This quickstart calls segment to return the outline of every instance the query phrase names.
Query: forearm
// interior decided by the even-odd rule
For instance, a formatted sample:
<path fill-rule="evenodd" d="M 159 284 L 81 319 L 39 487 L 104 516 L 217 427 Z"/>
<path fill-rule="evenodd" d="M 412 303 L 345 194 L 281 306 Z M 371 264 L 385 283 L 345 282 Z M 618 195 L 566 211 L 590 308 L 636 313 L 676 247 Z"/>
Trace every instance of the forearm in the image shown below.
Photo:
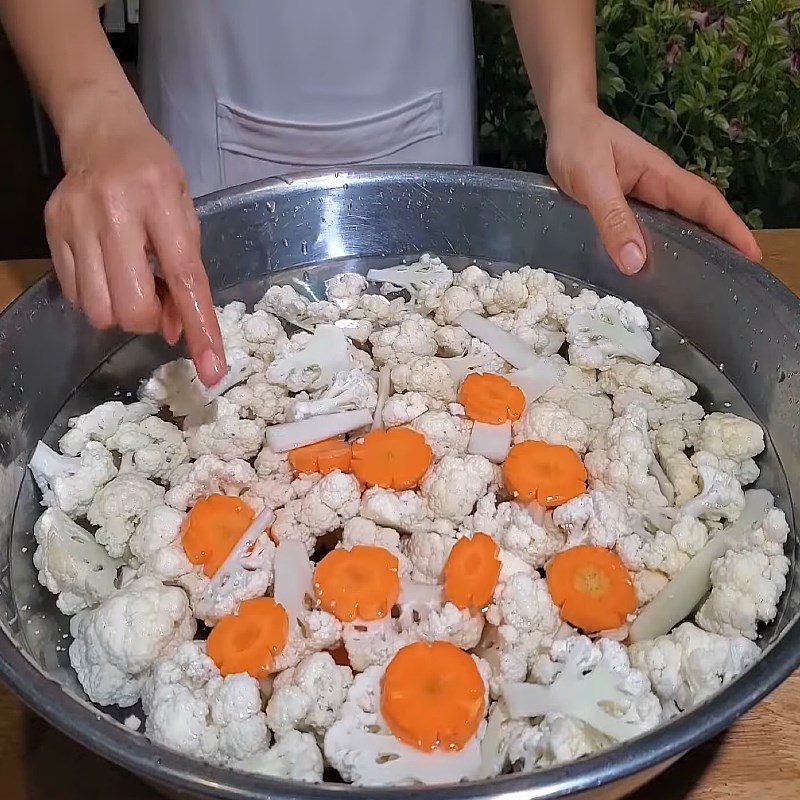
<path fill-rule="evenodd" d="M 538 106 L 547 128 L 562 108 L 588 103 L 595 104 L 597 99 L 595 52 L 595 0 L 510 0 L 509 4 L 520 48 Z"/>
<path fill-rule="evenodd" d="M 127 114 L 145 115 L 137 98 L 110 46 L 99 21 L 98 4 L 93 0 L 0 0 L 0 20 L 25 72 L 48 113 L 61 140 L 63 149 L 88 126 L 96 125 L 100 116 Z"/>

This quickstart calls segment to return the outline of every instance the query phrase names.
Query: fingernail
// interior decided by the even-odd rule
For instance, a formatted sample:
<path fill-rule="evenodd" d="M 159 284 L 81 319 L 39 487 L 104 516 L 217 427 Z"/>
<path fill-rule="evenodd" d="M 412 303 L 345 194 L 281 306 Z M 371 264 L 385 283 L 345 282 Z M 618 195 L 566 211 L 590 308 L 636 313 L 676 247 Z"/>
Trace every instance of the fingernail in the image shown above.
<path fill-rule="evenodd" d="M 200 357 L 199 363 L 202 373 L 201 378 L 206 379 L 210 378 L 213 386 L 224 374 L 221 358 L 212 350 L 210 349 L 203 352 Z"/>
<path fill-rule="evenodd" d="M 634 242 L 628 242 L 622 248 L 620 252 L 620 262 L 622 269 L 625 274 L 632 275 L 638 273 L 644 265 L 645 261 L 645 255 L 639 245 Z"/>

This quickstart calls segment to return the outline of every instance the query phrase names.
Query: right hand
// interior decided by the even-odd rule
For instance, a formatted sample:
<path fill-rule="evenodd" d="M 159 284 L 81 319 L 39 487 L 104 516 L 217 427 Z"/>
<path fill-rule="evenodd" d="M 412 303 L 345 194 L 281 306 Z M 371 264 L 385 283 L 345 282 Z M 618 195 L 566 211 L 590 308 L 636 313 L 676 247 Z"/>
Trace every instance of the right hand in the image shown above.
<path fill-rule="evenodd" d="M 141 109 L 110 110 L 82 119 L 78 128 L 61 137 L 65 176 L 45 206 L 46 232 L 54 266 L 64 294 L 70 302 L 81 308 L 94 326 L 103 329 L 115 326 L 137 334 L 160 332 L 169 344 L 175 344 L 183 333 L 202 382 L 211 387 L 226 373 L 224 348 L 200 251 L 199 224 L 181 164 L 168 142 L 154 129 Z M 155 278 L 147 254 L 156 256 L 163 278 Z"/>

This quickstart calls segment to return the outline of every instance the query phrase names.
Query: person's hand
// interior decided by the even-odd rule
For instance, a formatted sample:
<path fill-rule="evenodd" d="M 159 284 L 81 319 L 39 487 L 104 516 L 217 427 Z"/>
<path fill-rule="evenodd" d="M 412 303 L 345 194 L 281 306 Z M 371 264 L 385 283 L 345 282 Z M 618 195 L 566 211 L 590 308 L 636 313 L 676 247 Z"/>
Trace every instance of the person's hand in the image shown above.
<path fill-rule="evenodd" d="M 226 372 L 225 353 L 200 252 L 199 224 L 180 163 L 170 146 L 149 122 L 141 109 L 103 109 L 101 113 L 84 114 L 77 125 L 61 138 L 65 175 L 45 207 L 46 234 L 56 272 L 66 298 L 84 311 L 93 326 L 103 329 L 115 326 L 139 334 L 160 332 L 170 345 L 176 343 L 183 332 L 200 378 L 207 385 L 214 385 Z M 149 256 L 154 256 L 160 268 L 160 277 L 155 279 Z"/>
<path fill-rule="evenodd" d="M 727 241 L 752 260 L 761 260 L 761 252 L 751 232 L 712 184 L 676 165 L 666 154 L 606 115 L 595 106 L 571 108 L 567 105 L 562 113 L 553 115 L 548 126 L 547 166 L 549 174 L 560 189 L 587 208 L 593 217 L 609 255 L 624 274 L 635 274 L 643 267 L 646 257 L 646 247 L 642 233 L 626 200 L 629 196 L 661 209 L 669 210 L 700 224 Z"/>

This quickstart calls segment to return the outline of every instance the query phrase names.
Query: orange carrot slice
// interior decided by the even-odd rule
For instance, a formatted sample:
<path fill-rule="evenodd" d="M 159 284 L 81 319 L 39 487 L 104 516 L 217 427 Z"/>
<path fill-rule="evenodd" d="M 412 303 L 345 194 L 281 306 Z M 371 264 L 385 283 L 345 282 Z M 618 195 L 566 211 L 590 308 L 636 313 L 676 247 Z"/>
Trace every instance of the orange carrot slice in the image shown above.
<path fill-rule="evenodd" d="M 475 532 L 471 538 L 461 537 L 451 550 L 444 567 L 444 591 L 446 598 L 460 608 L 475 611 L 485 608 L 491 600 L 500 572 L 501 564 L 498 558 L 499 548 L 491 537 L 481 532 Z"/>
<path fill-rule="evenodd" d="M 548 587 L 554 603 L 560 607 L 562 619 L 587 632 L 595 632 L 617 628 L 625 624 L 628 615 L 636 609 L 637 601 L 635 591 L 628 572 L 621 560 L 613 551 L 597 546 L 583 545 L 568 549 L 554 556 L 546 569 Z"/>
<path fill-rule="evenodd" d="M 485 713 L 485 687 L 475 662 L 470 655 L 449 642 L 439 641 L 428 642 L 418 641 L 400 649 L 386 667 L 382 681 L 381 712 L 390 730 L 398 739 L 420 750 L 429 751 L 437 749 L 445 751 L 460 750 L 474 736 Z"/>
<path fill-rule="evenodd" d="M 351 465 L 351 445 L 340 438 L 330 438 L 323 441 L 291 450 L 288 455 L 289 462 L 297 474 L 308 474 L 318 472 L 325 475 L 336 470 L 349 473 Z"/>
<path fill-rule="evenodd" d="M 274 659 L 285 647 L 288 636 L 288 618 L 284 608 L 268 596 L 242 601 L 236 614 L 225 615 L 212 630 L 207 641 L 207 653 L 223 675 L 247 673 L 258 679 L 265 677 L 270 671 Z"/>
<path fill-rule="evenodd" d="M 350 622 L 357 618 L 368 621 L 387 617 L 399 596 L 400 584 L 398 572 L 398 558 L 384 548 L 375 546 L 357 545 L 350 550 L 336 549 L 327 554 L 318 564 L 314 573 L 314 590 L 320 606 L 340 620 Z"/>
<path fill-rule="evenodd" d="M 563 445 L 554 445 L 540 441 L 527 440 L 513 445 L 502 468 L 506 486 L 517 498 L 524 502 L 534 501 L 547 508 L 556 507 L 585 492 L 587 475 L 585 468 L 579 456 L 570 447 Z"/>
<path fill-rule="evenodd" d="M 459 392 L 459 401 L 464 406 L 466 415 L 470 419 L 488 424 L 499 424 L 519 419 L 525 409 L 525 395 L 519 387 L 515 386 L 506 378 L 498 374 L 484 373 L 470 373 L 462 382 Z"/>
<path fill-rule="evenodd" d="M 239 498 L 218 494 L 213 494 L 199 500 L 189 512 L 182 525 L 182 544 L 188 560 L 195 565 L 203 565 L 204 573 L 209 577 L 213 576 L 254 519 L 254 511 Z"/>
<path fill-rule="evenodd" d="M 423 435 L 412 429 L 405 427 L 396 427 L 385 430 L 373 430 L 352 446 L 352 471 L 363 484 L 399 490 L 410 489 L 418 485 L 432 462 L 432 452 Z"/>

